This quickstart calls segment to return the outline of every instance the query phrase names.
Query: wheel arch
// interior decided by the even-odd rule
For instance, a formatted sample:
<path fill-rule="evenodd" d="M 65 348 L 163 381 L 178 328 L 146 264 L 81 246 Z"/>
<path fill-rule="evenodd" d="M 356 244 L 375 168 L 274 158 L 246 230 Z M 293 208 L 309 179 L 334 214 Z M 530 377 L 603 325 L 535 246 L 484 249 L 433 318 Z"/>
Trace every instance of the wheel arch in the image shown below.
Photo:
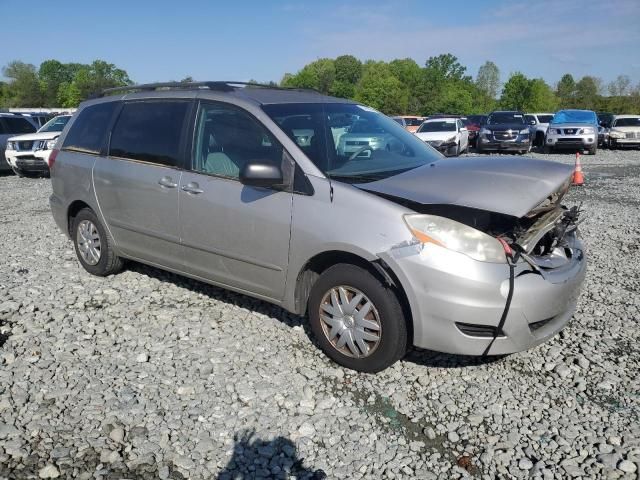
<path fill-rule="evenodd" d="M 303 315 L 307 313 L 309 295 L 315 283 L 322 273 L 332 266 L 339 264 L 348 264 L 358 266 L 364 269 L 390 288 L 395 293 L 404 313 L 409 341 L 413 343 L 413 319 L 409 300 L 399 279 L 390 267 L 381 259 L 369 260 L 357 254 L 341 250 L 329 250 L 317 254 L 310 258 L 299 271 L 296 280 L 294 295 L 294 308 L 296 313 Z"/>
<path fill-rule="evenodd" d="M 86 208 L 90 209 L 93 211 L 92 207 L 85 202 L 81 200 L 76 200 L 71 203 L 67 209 L 67 230 L 70 236 L 74 235 L 73 234 L 72 229 L 74 219 L 78 213 L 82 210 Z"/>

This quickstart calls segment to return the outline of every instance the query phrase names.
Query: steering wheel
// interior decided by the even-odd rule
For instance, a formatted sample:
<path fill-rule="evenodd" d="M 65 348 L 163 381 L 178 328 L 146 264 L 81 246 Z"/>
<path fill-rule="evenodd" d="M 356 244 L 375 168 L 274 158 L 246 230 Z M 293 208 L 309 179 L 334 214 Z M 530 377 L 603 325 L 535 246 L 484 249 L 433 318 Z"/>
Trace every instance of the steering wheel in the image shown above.
<path fill-rule="evenodd" d="M 362 153 L 367 150 L 369 150 L 372 152 L 375 150 L 369 145 L 367 145 L 362 147 L 356 151 L 350 156 L 348 160 L 350 161 L 355 159 L 356 157 Z"/>

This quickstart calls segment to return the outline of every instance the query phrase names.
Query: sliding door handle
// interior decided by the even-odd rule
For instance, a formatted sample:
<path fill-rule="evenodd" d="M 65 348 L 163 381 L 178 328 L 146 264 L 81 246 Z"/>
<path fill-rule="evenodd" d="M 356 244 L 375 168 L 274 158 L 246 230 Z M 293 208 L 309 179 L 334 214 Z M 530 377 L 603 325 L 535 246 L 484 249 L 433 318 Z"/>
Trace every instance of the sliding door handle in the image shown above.
<path fill-rule="evenodd" d="M 158 184 L 164 187 L 169 188 L 175 188 L 179 185 L 177 183 L 173 182 L 172 178 L 168 176 L 166 176 L 161 178 L 158 182 Z"/>
<path fill-rule="evenodd" d="M 185 192 L 192 194 L 200 194 L 204 192 L 204 190 L 200 189 L 198 183 L 194 182 L 191 182 L 187 184 L 182 186 L 182 190 Z"/>

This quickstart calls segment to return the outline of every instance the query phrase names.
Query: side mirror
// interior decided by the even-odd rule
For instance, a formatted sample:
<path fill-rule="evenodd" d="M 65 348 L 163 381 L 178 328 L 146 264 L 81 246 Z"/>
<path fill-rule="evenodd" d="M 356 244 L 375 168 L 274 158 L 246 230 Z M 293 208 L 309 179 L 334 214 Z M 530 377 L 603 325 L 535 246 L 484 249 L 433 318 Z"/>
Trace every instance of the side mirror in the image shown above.
<path fill-rule="evenodd" d="M 534 120 L 530 120 L 529 123 L 529 125 L 536 125 L 536 121 Z"/>
<path fill-rule="evenodd" d="M 240 182 L 244 185 L 258 187 L 275 187 L 283 184 L 283 175 L 282 170 L 278 166 L 262 161 L 252 161 L 244 165 L 240 171 L 239 176 Z"/>
<path fill-rule="evenodd" d="M 462 132 L 469 130 L 465 127 L 461 127 L 460 130 Z"/>

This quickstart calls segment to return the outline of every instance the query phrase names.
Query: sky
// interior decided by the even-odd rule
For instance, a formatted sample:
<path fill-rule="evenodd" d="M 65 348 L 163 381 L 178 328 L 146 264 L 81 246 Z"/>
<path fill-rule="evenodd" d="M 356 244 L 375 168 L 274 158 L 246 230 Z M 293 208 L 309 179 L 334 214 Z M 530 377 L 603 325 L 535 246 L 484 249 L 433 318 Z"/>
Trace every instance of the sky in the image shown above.
<path fill-rule="evenodd" d="M 607 83 L 620 74 L 628 75 L 634 85 L 640 83 L 640 0 L 485 0 L 465 1 L 406 0 L 224 1 L 112 0 L 108 2 L 85 0 L 0 0 L 0 67 L 15 59 L 36 65 L 47 59 L 85 63 L 101 58 L 124 69 L 135 83 L 176 80 L 189 76 L 197 80 L 279 81 L 285 72 L 295 73 L 307 63 L 319 58 L 351 54 L 361 59 L 388 60 L 408 57 L 423 65 L 428 57 L 444 53 L 454 53 L 474 78 L 481 63 L 489 59 L 498 65 L 504 82 L 513 71 L 520 71 L 530 77 L 541 77 L 553 85 L 565 73 L 597 76 Z"/>

